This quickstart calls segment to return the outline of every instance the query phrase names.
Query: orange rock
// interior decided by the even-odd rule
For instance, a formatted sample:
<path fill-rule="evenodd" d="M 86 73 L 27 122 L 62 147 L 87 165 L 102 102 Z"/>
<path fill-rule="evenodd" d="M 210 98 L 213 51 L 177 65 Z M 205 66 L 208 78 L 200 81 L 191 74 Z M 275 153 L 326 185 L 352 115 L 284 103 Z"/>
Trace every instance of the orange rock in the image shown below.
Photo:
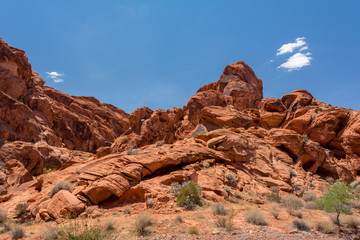
<path fill-rule="evenodd" d="M 70 216 L 76 216 L 83 212 L 85 208 L 85 205 L 77 198 L 71 193 L 65 190 L 61 190 L 55 194 L 52 198 L 47 205 L 46 213 L 47 213 L 52 217 L 56 219 L 63 218 Z M 44 213 L 44 211 L 40 209 L 39 214 Z M 46 215 L 45 217 L 48 219 Z"/>

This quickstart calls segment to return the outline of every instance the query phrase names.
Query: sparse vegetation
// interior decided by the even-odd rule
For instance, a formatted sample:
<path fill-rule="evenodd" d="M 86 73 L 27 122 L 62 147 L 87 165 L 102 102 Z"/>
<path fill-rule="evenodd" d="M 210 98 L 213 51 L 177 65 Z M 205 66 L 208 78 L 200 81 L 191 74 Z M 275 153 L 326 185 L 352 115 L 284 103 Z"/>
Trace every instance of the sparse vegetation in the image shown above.
<path fill-rule="evenodd" d="M 228 186 L 224 186 L 224 189 L 227 193 L 229 197 L 231 194 L 231 188 Z"/>
<path fill-rule="evenodd" d="M 175 220 L 177 221 L 175 222 L 182 223 L 183 221 L 182 217 L 178 215 Z"/>
<path fill-rule="evenodd" d="M 210 167 L 210 163 L 207 161 L 203 161 L 202 164 L 204 168 L 209 168 Z"/>
<path fill-rule="evenodd" d="M 190 234 L 194 234 L 198 235 L 199 234 L 199 230 L 197 226 L 192 226 L 188 228 L 188 233 Z"/>
<path fill-rule="evenodd" d="M 135 225 L 136 231 L 138 234 L 142 236 L 148 234 L 148 232 L 147 227 L 151 226 L 153 224 L 153 220 L 152 219 L 149 215 L 143 214 L 136 219 Z"/>
<path fill-rule="evenodd" d="M 15 210 L 15 216 L 18 217 L 23 218 L 27 213 L 29 211 L 28 208 L 29 205 L 26 203 L 20 203 L 16 205 Z"/>
<path fill-rule="evenodd" d="M 321 221 L 323 222 L 318 222 L 316 226 L 318 230 L 319 231 L 325 234 L 330 234 L 334 233 L 335 229 L 335 228 L 334 224 L 328 221 Z"/>
<path fill-rule="evenodd" d="M 350 207 L 350 201 L 354 199 L 354 197 L 352 194 L 352 188 L 347 185 L 344 183 L 337 181 L 329 188 L 327 192 L 322 195 L 317 202 L 319 208 L 329 212 L 334 212 L 337 214 L 336 219 L 336 223 L 338 226 L 341 232 L 340 215 L 341 213 L 346 214 L 351 214 Z"/>
<path fill-rule="evenodd" d="M 147 202 L 147 207 L 150 208 L 152 208 L 154 204 L 154 200 L 152 198 L 148 198 L 146 204 Z"/>
<path fill-rule="evenodd" d="M 255 225 L 260 225 L 264 226 L 268 224 L 266 220 L 266 218 L 264 214 L 260 210 L 254 209 L 250 209 L 252 210 L 247 211 L 245 215 L 245 221 Z"/>
<path fill-rule="evenodd" d="M 306 202 L 310 202 L 315 200 L 316 198 L 316 194 L 314 192 L 310 191 L 305 191 L 302 196 L 302 197 Z"/>
<path fill-rule="evenodd" d="M 344 224 L 346 224 L 349 228 L 356 229 L 360 226 L 360 219 L 358 217 L 354 216 L 346 216 L 344 219 Z"/>
<path fill-rule="evenodd" d="M 212 211 L 214 215 L 227 215 L 228 213 L 229 212 L 225 209 L 224 205 L 220 204 L 221 203 L 217 203 L 212 206 Z"/>
<path fill-rule="evenodd" d="M 297 197 L 293 195 L 288 195 L 282 198 L 282 206 L 296 210 L 301 209 L 304 205 L 302 201 L 302 200 Z"/>
<path fill-rule="evenodd" d="M 59 238 L 57 232 L 55 228 L 49 228 L 44 232 L 44 236 L 43 237 L 47 240 L 55 240 Z"/>
<path fill-rule="evenodd" d="M 307 209 L 311 209 L 314 210 L 318 209 L 318 206 L 316 202 L 308 202 L 303 206 Z"/>
<path fill-rule="evenodd" d="M 69 182 L 65 181 L 61 181 L 52 186 L 52 188 L 50 192 L 50 198 L 52 198 L 55 194 L 61 190 L 66 190 L 70 192 L 71 192 L 71 184 Z"/>
<path fill-rule="evenodd" d="M 216 222 L 215 220 L 215 225 L 218 227 L 224 228 L 228 231 L 230 231 L 234 230 L 234 227 L 233 220 L 235 216 L 235 211 L 232 210 L 229 216 L 227 217 L 217 217 Z"/>
<path fill-rule="evenodd" d="M 267 194 L 267 200 L 271 202 L 275 202 L 279 203 L 281 201 L 281 197 L 280 197 L 278 188 L 276 187 L 272 187 L 270 188 L 271 192 L 268 196 Z"/>
<path fill-rule="evenodd" d="M 178 183 L 173 183 L 171 186 L 171 192 L 175 194 L 177 205 L 185 208 L 189 210 L 194 209 L 196 205 L 201 205 L 201 189 L 198 185 L 191 181 L 187 181 L 189 182 L 185 182 L 181 185 Z"/>
<path fill-rule="evenodd" d="M 234 193 L 234 196 L 238 199 L 242 199 L 242 195 L 240 191 L 238 190 L 237 189 Z"/>
<path fill-rule="evenodd" d="M 139 149 L 134 149 L 134 147 L 133 146 L 129 146 L 128 150 L 127 151 L 127 155 L 138 155 L 139 153 Z"/>
<path fill-rule="evenodd" d="M 287 212 L 292 216 L 294 216 L 299 218 L 303 218 L 303 214 L 301 210 L 296 210 L 292 208 L 287 208 Z"/>
<path fill-rule="evenodd" d="M 231 204 L 232 203 L 238 204 L 239 202 L 239 200 L 238 199 L 233 197 L 229 197 L 228 200 Z"/>
<path fill-rule="evenodd" d="M 11 235 L 12 239 L 19 239 L 24 237 L 25 233 L 23 229 L 24 228 L 18 227 L 20 226 L 16 226 L 12 228 L 11 231 Z"/>
<path fill-rule="evenodd" d="M 5 209 L 0 208 L 0 223 L 4 223 L 6 221 L 7 217 L 8 211 Z"/>
<path fill-rule="evenodd" d="M 156 146 L 163 146 L 164 145 L 164 141 L 162 140 L 163 141 L 158 141 L 156 142 Z"/>
<path fill-rule="evenodd" d="M 114 220 L 110 219 L 106 220 L 104 227 L 106 232 L 107 230 L 108 232 L 111 231 L 115 230 L 115 224 Z"/>
<path fill-rule="evenodd" d="M 334 178 L 330 177 L 326 177 L 325 179 L 328 183 L 333 184 L 335 182 Z"/>
<path fill-rule="evenodd" d="M 93 224 L 88 222 L 82 221 L 84 222 L 76 221 L 71 221 L 67 223 L 60 226 L 56 231 L 57 235 L 59 239 L 81 240 L 100 240 L 104 239 L 108 236 L 109 232 L 105 231 L 104 227 L 98 224 Z"/>
<path fill-rule="evenodd" d="M 123 211 L 124 214 L 131 214 L 131 209 L 127 207 L 127 209 L 126 207 Z"/>
<path fill-rule="evenodd" d="M 280 214 L 280 210 L 278 208 L 274 207 L 275 208 L 272 208 L 270 212 L 271 212 L 271 213 L 274 217 L 275 219 L 279 219 L 278 218 Z"/>
<path fill-rule="evenodd" d="M 56 171 L 56 169 L 48 168 L 43 168 L 43 173 L 46 174 Z"/>
<path fill-rule="evenodd" d="M 294 220 L 292 223 L 292 227 L 297 230 L 302 231 L 308 231 L 306 232 L 310 231 L 310 228 L 306 222 L 297 220 Z"/>
<path fill-rule="evenodd" d="M 225 174 L 225 178 L 227 179 L 230 184 L 230 185 L 234 186 L 232 185 L 236 185 L 237 181 L 235 176 L 234 174 L 230 172 L 226 172 Z"/>

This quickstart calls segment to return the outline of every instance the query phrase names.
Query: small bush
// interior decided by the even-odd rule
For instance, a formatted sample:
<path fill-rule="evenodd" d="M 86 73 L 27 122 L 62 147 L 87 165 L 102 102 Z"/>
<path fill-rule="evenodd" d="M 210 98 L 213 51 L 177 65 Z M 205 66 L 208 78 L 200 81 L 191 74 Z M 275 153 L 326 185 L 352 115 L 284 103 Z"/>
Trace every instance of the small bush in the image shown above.
<path fill-rule="evenodd" d="M 238 199 L 242 199 L 242 195 L 240 191 L 238 190 L 237 189 L 234 193 L 234 196 Z"/>
<path fill-rule="evenodd" d="M 65 181 L 61 181 L 52 186 L 52 188 L 50 194 L 50 198 L 52 198 L 55 194 L 61 190 L 66 190 L 70 192 L 71 192 L 71 184 L 69 182 Z"/>
<path fill-rule="evenodd" d="M 164 145 L 164 141 L 162 140 L 163 141 L 158 141 L 156 142 L 156 146 L 163 146 Z"/>
<path fill-rule="evenodd" d="M 6 221 L 7 217 L 8 211 L 5 209 L 0 208 L 0 223 L 2 223 Z"/>
<path fill-rule="evenodd" d="M 303 206 L 307 209 L 311 209 L 314 210 L 318 209 L 318 206 L 316 202 L 308 202 Z"/>
<path fill-rule="evenodd" d="M 247 211 L 245 215 L 245 221 L 255 225 L 260 225 L 264 226 L 268 224 L 266 220 L 265 216 L 260 210 L 254 209 L 250 209 L 252 210 Z"/>
<path fill-rule="evenodd" d="M 287 208 L 291 208 L 297 210 L 303 207 L 304 205 L 302 201 L 297 197 L 293 195 L 286 195 L 282 200 L 282 206 L 286 207 Z"/>
<path fill-rule="evenodd" d="M 360 201 L 356 200 L 351 200 L 350 203 L 351 208 L 354 208 L 360 210 Z"/>
<path fill-rule="evenodd" d="M 268 196 L 267 194 L 267 200 L 271 202 L 275 202 L 279 203 L 281 200 L 281 196 L 280 198 L 279 192 L 277 187 L 272 187 L 270 188 L 271 192 Z"/>
<path fill-rule="evenodd" d="M 231 194 L 231 188 L 228 186 L 224 186 L 224 189 L 227 193 L 229 197 Z"/>
<path fill-rule="evenodd" d="M 303 214 L 301 210 L 296 210 L 292 208 L 288 208 L 287 211 L 291 216 L 294 216 L 299 218 L 303 218 Z"/>
<path fill-rule="evenodd" d="M 115 230 L 115 224 L 114 220 L 109 219 L 105 222 L 104 229 L 105 227 L 105 231 L 111 231 Z"/>
<path fill-rule="evenodd" d="M 127 209 L 126 207 L 123 211 L 124 214 L 131 214 L 131 209 L 127 207 Z"/>
<path fill-rule="evenodd" d="M 198 185 L 191 181 L 187 181 L 189 182 L 185 182 L 181 185 L 177 183 L 173 183 L 171 188 L 171 192 L 175 194 L 177 205 L 185 208 L 189 210 L 194 209 L 196 205 L 201 205 L 201 189 Z"/>
<path fill-rule="evenodd" d="M 11 233 L 12 239 L 19 239 L 24 237 L 25 233 L 23 229 L 23 228 L 16 226 L 15 227 L 11 229 Z"/>
<path fill-rule="evenodd" d="M 224 228 L 228 231 L 230 231 L 234 230 L 233 218 L 235 217 L 235 212 L 233 211 L 231 211 L 231 214 L 227 217 L 217 217 L 216 222 L 215 220 L 215 225 L 218 227 Z"/>
<path fill-rule="evenodd" d="M 67 223 L 60 226 L 56 231 L 59 239 L 83 240 L 98 240 L 105 239 L 108 235 L 107 231 L 103 231 L 104 227 L 98 224 L 93 224 L 86 222 L 72 221 Z"/>
<path fill-rule="evenodd" d="M 294 220 L 292 223 L 292 227 L 297 230 L 302 231 L 306 231 L 306 232 L 310 231 L 310 227 L 303 221 Z"/>
<path fill-rule="evenodd" d="M 175 220 L 177 221 L 175 222 L 182 223 L 183 221 L 183 220 L 181 216 L 177 216 Z"/>
<path fill-rule="evenodd" d="M 146 235 L 148 233 L 147 228 L 153 224 L 153 221 L 151 217 L 145 214 L 141 215 L 136 219 L 136 221 L 135 225 L 136 231 L 139 235 Z"/>
<path fill-rule="evenodd" d="M 272 208 L 271 211 L 272 216 L 273 215 L 275 219 L 278 219 L 280 212 L 278 208 Z"/>
<path fill-rule="evenodd" d="M 204 168 L 209 168 L 210 167 L 210 163 L 206 161 L 203 161 L 202 164 Z"/>
<path fill-rule="evenodd" d="M 154 200 L 152 198 L 148 198 L 147 201 L 147 206 L 148 208 L 152 208 L 154 204 Z"/>
<path fill-rule="evenodd" d="M 314 201 L 316 198 L 316 194 L 314 192 L 310 191 L 305 191 L 302 196 L 303 199 L 307 202 Z"/>
<path fill-rule="evenodd" d="M 11 230 L 11 226 L 10 223 L 6 222 L 3 224 L 3 227 L 6 232 Z"/>
<path fill-rule="evenodd" d="M 199 234 L 199 228 L 198 230 L 197 226 L 192 226 L 188 228 L 188 233 L 191 234 L 197 234 L 195 235 Z"/>
<path fill-rule="evenodd" d="M 217 203 L 212 206 L 212 210 L 213 214 L 218 215 L 227 215 L 228 213 L 229 212 L 225 209 L 224 205 Z"/>
<path fill-rule="evenodd" d="M 239 200 L 237 198 L 231 197 L 227 200 L 231 203 L 233 203 L 238 204 L 239 202 Z"/>
<path fill-rule="evenodd" d="M 330 234 L 334 233 L 335 229 L 335 225 L 332 223 L 328 221 L 322 221 L 324 222 L 319 222 L 317 223 L 317 227 L 318 231 L 319 231 L 325 234 Z"/>
<path fill-rule="evenodd" d="M 349 228 L 356 229 L 360 226 L 360 219 L 354 216 L 347 216 L 344 218 L 344 222 Z"/>
<path fill-rule="evenodd" d="M 49 168 L 47 169 L 48 168 L 43 168 L 43 173 L 46 174 L 56 171 L 56 169 Z"/>
<path fill-rule="evenodd" d="M 47 240 L 55 240 L 59 238 L 57 233 L 56 229 L 52 228 L 48 228 L 44 233 L 44 238 Z"/>
<path fill-rule="evenodd" d="M 328 183 L 333 184 L 335 182 L 334 178 L 330 177 L 326 177 L 325 179 Z"/>
<path fill-rule="evenodd" d="M 226 172 L 225 175 L 226 179 L 229 181 L 230 185 L 236 185 L 237 181 L 235 176 L 234 174 L 230 172 Z"/>
<path fill-rule="evenodd" d="M 19 203 L 21 204 L 17 204 L 15 208 L 15 216 L 17 217 L 21 217 L 21 218 L 25 216 L 28 211 L 29 211 L 28 208 L 29 205 L 26 203 Z"/>

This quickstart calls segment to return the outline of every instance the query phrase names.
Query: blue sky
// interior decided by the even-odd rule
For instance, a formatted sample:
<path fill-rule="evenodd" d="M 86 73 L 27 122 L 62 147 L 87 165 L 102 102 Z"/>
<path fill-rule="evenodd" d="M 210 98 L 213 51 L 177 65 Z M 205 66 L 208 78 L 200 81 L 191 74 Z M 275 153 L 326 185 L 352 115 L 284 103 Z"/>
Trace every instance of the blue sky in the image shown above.
<path fill-rule="evenodd" d="M 324 0 L 312 1 L 255 0 L 241 1 L 184 0 L 120 1 L 111 0 L 103 1 L 29 1 L 3 0 L 1 4 L 0 25 L 0 36 L 11 45 L 25 50 L 34 69 L 47 81 L 46 85 L 50 86 L 72 95 L 94 96 L 104 102 L 110 103 L 128 112 L 138 107 L 147 106 L 153 109 L 169 109 L 175 106 L 182 107 L 199 87 L 218 79 L 226 65 L 241 60 L 245 61 L 263 81 L 264 89 L 264 97 L 279 97 L 296 89 L 306 89 L 319 100 L 334 105 L 360 110 L 358 95 L 360 91 L 360 69 L 359 64 L 360 46 L 360 0 L 340 1 Z M 282 46 L 288 43 L 300 43 L 293 51 L 278 55 Z M 277 68 L 282 65 L 290 67 L 305 65 L 291 72 L 289 68 Z M 286 45 L 289 50 L 296 45 Z M 286 61 L 293 57 L 292 64 Z"/>

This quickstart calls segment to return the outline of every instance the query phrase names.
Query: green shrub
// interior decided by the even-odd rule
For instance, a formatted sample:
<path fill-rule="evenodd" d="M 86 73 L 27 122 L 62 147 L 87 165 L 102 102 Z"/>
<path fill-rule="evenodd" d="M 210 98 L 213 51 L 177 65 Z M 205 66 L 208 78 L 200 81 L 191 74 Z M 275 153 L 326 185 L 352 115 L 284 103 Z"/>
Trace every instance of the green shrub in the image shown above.
<path fill-rule="evenodd" d="M 43 173 L 46 174 L 56 171 L 56 169 L 49 168 L 47 169 L 48 168 L 43 168 Z"/>
<path fill-rule="evenodd" d="M 25 216 L 28 211 L 29 211 L 28 208 L 29 205 L 26 203 L 19 203 L 21 204 L 17 204 L 15 208 L 15 216 L 17 217 L 21 217 L 21 218 Z"/>
<path fill-rule="evenodd" d="M 305 191 L 302 196 L 303 199 L 307 202 L 314 201 L 316 198 L 316 194 L 314 192 L 310 191 Z"/>
<path fill-rule="evenodd" d="M 287 208 L 291 208 L 297 210 L 303 207 L 304 205 L 302 201 L 302 200 L 297 197 L 293 195 L 288 195 L 283 198 L 282 199 L 282 206 L 283 206 Z"/>
<path fill-rule="evenodd" d="M 52 198 L 55 194 L 61 190 L 66 190 L 70 192 L 71 192 L 71 184 L 69 182 L 65 181 L 61 181 L 53 185 L 51 190 L 50 193 L 50 198 Z"/>
<path fill-rule="evenodd" d="M 319 208 L 329 212 L 334 212 L 337 214 L 336 219 L 336 223 L 338 226 L 341 231 L 340 216 L 341 213 L 346 214 L 351 214 L 350 207 L 350 201 L 354 199 L 354 197 L 352 194 L 352 188 L 348 186 L 344 183 L 337 181 L 329 188 L 327 192 L 322 195 L 317 202 Z"/>
<path fill-rule="evenodd" d="M 171 192 L 175 195 L 178 206 L 184 207 L 184 208 L 189 210 L 194 209 L 196 205 L 201 205 L 201 189 L 198 185 L 191 181 L 187 181 L 189 182 L 185 182 L 181 185 L 177 183 L 173 183 L 171 187 Z"/>
<path fill-rule="evenodd" d="M 23 229 L 24 228 L 18 227 L 20 226 L 15 226 L 15 227 L 11 229 L 11 235 L 12 239 L 19 239 L 24 237 L 25 233 Z"/>
<path fill-rule="evenodd" d="M 303 222 L 305 221 L 294 220 L 292 223 L 293 228 L 300 231 L 308 231 L 306 232 L 310 231 L 310 228 L 307 223 Z"/>
<path fill-rule="evenodd" d="M 260 210 L 254 209 L 250 209 L 252 210 L 247 211 L 245 215 L 245 221 L 255 225 L 259 225 L 266 226 L 268 224 L 266 220 L 265 215 Z"/>
<path fill-rule="evenodd" d="M 191 234 L 197 234 L 195 235 L 199 234 L 199 228 L 198 230 L 197 226 L 192 226 L 188 228 L 188 233 Z"/>
<path fill-rule="evenodd" d="M 101 240 L 106 238 L 109 234 L 109 233 L 105 231 L 104 227 L 100 225 L 95 223 L 83 222 L 76 221 L 72 221 L 67 223 L 60 226 L 56 231 L 57 234 L 59 239 L 80 240 Z"/>
<path fill-rule="evenodd" d="M 214 215 L 227 215 L 228 213 L 229 212 L 225 209 L 224 205 L 217 203 L 212 206 L 212 211 Z"/>
<path fill-rule="evenodd" d="M 151 226 L 153 224 L 153 220 L 152 219 L 149 215 L 143 214 L 144 215 L 140 215 L 136 220 L 135 224 L 136 232 L 140 235 L 142 236 L 147 234 L 148 232 L 147 227 Z"/>

